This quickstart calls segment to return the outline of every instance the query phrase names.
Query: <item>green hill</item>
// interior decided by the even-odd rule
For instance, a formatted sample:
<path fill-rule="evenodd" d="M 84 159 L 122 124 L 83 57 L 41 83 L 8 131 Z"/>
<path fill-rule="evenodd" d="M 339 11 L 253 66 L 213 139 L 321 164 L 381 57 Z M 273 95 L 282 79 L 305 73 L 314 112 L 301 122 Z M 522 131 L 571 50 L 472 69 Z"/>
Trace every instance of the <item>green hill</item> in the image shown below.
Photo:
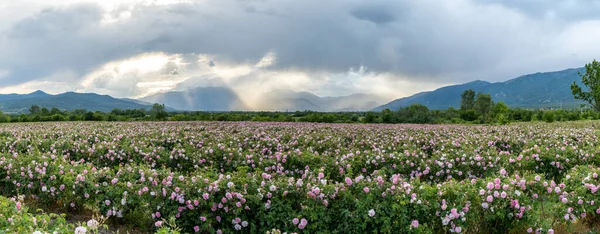
<path fill-rule="evenodd" d="M 376 111 L 380 111 L 387 108 L 394 110 L 417 103 L 425 105 L 431 109 L 446 109 L 450 107 L 458 108 L 460 105 L 460 96 L 463 91 L 468 89 L 472 89 L 477 92 L 489 93 L 495 102 L 501 101 L 511 107 L 530 108 L 575 108 L 584 102 L 574 99 L 569 86 L 575 81 L 580 82 L 580 78 L 577 72 L 584 72 L 584 68 L 577 68 L 553 72 L 537 73 L 523 76 L 503 82 L 492 83 L 484 81 L 476 81 L 463 84 L 443 87 L 433 91 L 419 93 L 411 96 L 398 99 L 374 109 Z"/>
<path fill-rule="evenodd" d="M 37 91 L 29 94 L 0 94 L 0 111 L 7 113 L 27 113 L 29 108 L 33 105 L 37 105 L 41 107 L 45 107 L 49 109 L 53 108 L 57 108 L 61 110 L 66 110 L 85 109 L 89 111 L 101 111 L 108 112 L 115 108 L 122 109 L 151 109 L 151 105 L 146 105 L 127 100 L 119 99 L 106 95 L 100 95 L 92 93 L 80 93 L 70 92 L 54 95 L 48 94 L 41 91 Z"/>

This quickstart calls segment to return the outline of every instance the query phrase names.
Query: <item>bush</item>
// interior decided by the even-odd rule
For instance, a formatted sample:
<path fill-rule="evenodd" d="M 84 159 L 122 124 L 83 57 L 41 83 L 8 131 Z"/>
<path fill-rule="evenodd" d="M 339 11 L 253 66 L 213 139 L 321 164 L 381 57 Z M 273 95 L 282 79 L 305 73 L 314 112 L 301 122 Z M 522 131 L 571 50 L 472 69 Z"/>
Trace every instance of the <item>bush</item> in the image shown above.
<path fill-rule="evenodd" d="M 478 114 L 473 110 L 464 110 L 466 111 L 461 111 L 460 115 L 463 120 L 468 121 L 473 121 L 479 118 Z"/>
<path fill-rule="evenodd" d="M 542 116 L 542 120 L 548 123 L 551 123 L 555 121 L 555 116 L 554 112 L 550 111 L 545 111 L 547 112 L 544 112 Z"/>
<path fill-rule="evenodd" d="M 504 114 L 498 114 L 496 118 L 496 121 L 498 124 L 505 125 L 511 122 L 510 121 Z"/>
<path fill-rule="evenodd" d="M 38 214 L 33 214 L 28 212 L 28 208 L 23 204 L 22 200 L 10 199 L 0 196 L 0 221 L 0 229 L 4 233 L 32 233 L 36 231 L 42 231 L 62 233 L 72 233 L 75 229 L 74 225 L 68 224 L 65 219 L 65 215 L 49 214 L 42 213 Z"/>

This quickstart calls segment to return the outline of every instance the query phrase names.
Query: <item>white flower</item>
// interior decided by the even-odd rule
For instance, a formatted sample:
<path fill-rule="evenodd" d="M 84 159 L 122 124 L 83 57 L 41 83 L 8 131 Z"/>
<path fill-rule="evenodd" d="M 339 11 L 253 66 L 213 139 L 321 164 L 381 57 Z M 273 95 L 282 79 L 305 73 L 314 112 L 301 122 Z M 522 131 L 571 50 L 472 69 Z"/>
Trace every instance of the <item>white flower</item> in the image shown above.
<path fill-rule="evenodd" d="M 375 216 L 375 212 L 374 209 L 370 209 L 368 212 L 368 214 L 370 217 L 374 217 Z"/>
<path fill-rule="evenodd" d="M 237 223 L 234 227 L 235 229 L 239 231 L 239 229 L 240 231 L 242 227 L 238 224 Z"/>
<path fill-rule="evenodd" d="M 84 227 L 80 227 L 82 226 L 78 227 L 75 229 L 75 234 L 85 234 L 87 231 L 88 230 Z"/>
<path fill-rule="evenodd" d="M 44 234 L 40 231 L 36 231 L 31 234 Z"/>
<path fill-rule="evenodd" d="M 445 227 L 446 224 L 447 226 L 450 221 L 448 217 L 444 217 L 443 219 L 442 217 L 442 223 Z"/>
<path fill-rule="evenodd" d="M 522 195 L 521 194 L 521 192 L 517 190 L 516 189 L 515 194 L 518 196 Z"/>
<path fill-rule="evenodd" d="M 232 182 L 228 182 L 227 185 L 228 188 L 231 188 L 235 186 L 236 185 Z"/>
<path fill-rule="evenodd" d="M 241 223 L 243 227 L 247 227 L 248 226 L 248 222 L 246 221 L 242 221 L 242 223 Z"/>
<path fill-rule="evenodd" d="M 89 219 L 91 220 L 87 221 L 87 226 L 92 229 L 97 229 L 99 225 L 99 222 L 94 219 Z"/>

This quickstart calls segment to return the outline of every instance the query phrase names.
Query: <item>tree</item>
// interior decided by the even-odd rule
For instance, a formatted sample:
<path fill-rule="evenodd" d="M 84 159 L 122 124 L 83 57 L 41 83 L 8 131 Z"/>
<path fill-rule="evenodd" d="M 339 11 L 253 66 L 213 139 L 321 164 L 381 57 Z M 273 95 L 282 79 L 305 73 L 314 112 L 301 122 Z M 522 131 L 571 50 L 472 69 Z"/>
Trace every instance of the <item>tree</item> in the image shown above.
<path fill-rule="evenodd" d="M 0 110 L 0 121 L 1 123 L 10 122 L 10 117 L 6 115 L 2 112 Z"/>
<path fill-rule="evenodd" d="M 50 110 L 50 114 L 53 115 L 62 114 L 62 113 L 58 108 L 54 107 Z"/>
<path fill-rule="evenodd" d="M 381 113 L 382 122 L 385 123 L 392 123 L 393 121 L 393 113 L 389 108 L 385 108 Z"/>
<path fill-rule="evenodd" d="M 496 116 L 501 114 L 504 115 L 508 113 L 510 109 L 507 105 L 502 102 L 499 102 L 494 105 L 493 110 L 494 115 L 496 115 Z"/>
<path fill-rule="evenodd" d="M 44 116 L 48 116 L 50 113 L 50 111 L 45 107 L 44 106 L 41 110 L 41 115 Z"/>
<path fill-rule="evenodd" d="M 461 98 L 460 109 L 464 111 L 465 110 L 471 110 L 474 108 L 475 100 L 475 92 L 471 89 L 467 89 L 469 90 L 465 90 L 461 95 Z"/>
<path fill-rule="evenodd" d="M 550 123 L 554 122 L 556 117 L 555 116 L 554 112 L 552 111 L 545 111 L 542 116 L 542 118 L 545 122 Z"/>
<path fill-rule="evenodd" d="M 92 112 L 87 112 L 85 115 L 84 120 L 87 121 L 93 121 L 95 120 L 94 115 L 94 113 Z"/>
<path fill-rule="evenodd" d="M 30 107 L 29 110 L 30 114 L 33 115 L 39 115 L 41 111 L 41 110 L 40 106 L 36 105 L 34 105 Z"/>
<path fill-rule="evenodd" d="M 496 122 L 500 124 L 508 124 L 509 122 L 507 115 L 510 110 L 510 109 L 507 105 L 502 102 L 497 102 L 493 107 L 493 111 L 492 109 L 493 114 L 495 117 Z"/>
<path fill-rule="evenodd" d="M 162 120 L 166 119 L 167 116 L 168 118 L 168 114 L 165 109 L 165 105 L 164 104 L 160 104 L 157 103 L 153 104 L 151 111 L 150 109 L 150 114 L 153 120 Z"/>
<path fill-rule="evenodd" d="M 460 118 L 466 121 L 473 121 L 477 119 L 478 117 L 477 113 L 473 110 L 464 110 L 466 111 L 461 111 L 460 116 Z"/>
<path fill-rule="evenodd" d="M 416 123 L 420 124 L 429 123 L 431 122 L 431 118 L 429 114 L 429 110 L 425 105 L 419 104 L 413 104 L 409 106 L 401 109 L 400 109 L 398 113 L 399 118 L 400 122 L 405 123 Z"/>
<path fill-rule="evenodd" d="M 377 117 L 376 113 L 372 112 L 367 112 L 365 116 L 364 121 L 366 123 L 375 123 L 377 118 Z"/>
<path fill-rule="evenodd" d="M 487 115 L 491 110 L 493 105 L 493 102 L 491 97 L 490 94 L 478 93 L 476 97 L 474 108 L 474 109 L 479 115 L 483 116 L 484 120 L 486 119 Z"/>
<path fill-rule="evenodd" d="M 583 100 L 591 104 L 596 111 L 600 111 L 600 62 L 594 60 L 589 64 L 585 64 L 585 74 L 578 73 L 582 79 L 582 83 L 586 86 L 588 91 L 584 91 L 575 81 L 571 86 L 572 93 L 576 99 Z"/>

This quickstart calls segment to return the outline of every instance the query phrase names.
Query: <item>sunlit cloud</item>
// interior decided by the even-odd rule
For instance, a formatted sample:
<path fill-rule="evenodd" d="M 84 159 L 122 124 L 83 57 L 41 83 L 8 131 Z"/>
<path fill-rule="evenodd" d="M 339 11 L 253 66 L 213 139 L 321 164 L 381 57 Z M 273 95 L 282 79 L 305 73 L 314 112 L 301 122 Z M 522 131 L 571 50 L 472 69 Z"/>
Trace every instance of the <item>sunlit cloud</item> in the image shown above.
<path fill-rule="evenodd" d="M 275 53 L 269 52 L 255 65 L 259 68 L 268 67 L 274 64 L 276 59 Z"/>
<path fill-rule="evenodd" d="M 32 81 L 24 83 L 18 85 L 6 87 L 0 87 L 0 93 L 6 94 L 7 93 L 13 93 L 24 94 L 33 92 L 39 90 L 43 91 L 50 94 L 57 94 L 62 93 L 73 90 L 75 89 L 68 82 L 52 81 Z"/>
<path fill-rule="evenodd" d="M 76 90 L 79 86 L 79 78 L 76 74 L 68 70 L 60 71 L 47 76 L 40 79 L 26 82 L 15 85 L 7 86 L 0 87 L 0 93 L 13 93 L 24 94 L 33 92 L 39 90 L 52 94 L 57 94 Z M 0 73 L 0 79 L 2 79 L 2 75 Z"/>
<path fill-rule="evenodd" d="M 147 94 L 149 92 L 154 91 L 167 90 L 182 79 L 173 73 L 182 65 L 180 55 L 176 54 L 172 55 L 168 55 L 164 53 L 146 53 L 126 59 L 105 64 L 98 69 L 86 75 L 81 82 L 78 91 L 85 92 L 97 92 L 122 97 L 135 97 Z"/>
<path fill-rule="evenodd" d="M 108 13 L 104 15 L 101 22 L 99 22 L 103 25 L 105 25 L 120 22 L 118 21 L 122 21 L 130 19 L 132 15 L 132 12 L 127 10 L 125 11 L 121 11 L 112 13 Z"/>

